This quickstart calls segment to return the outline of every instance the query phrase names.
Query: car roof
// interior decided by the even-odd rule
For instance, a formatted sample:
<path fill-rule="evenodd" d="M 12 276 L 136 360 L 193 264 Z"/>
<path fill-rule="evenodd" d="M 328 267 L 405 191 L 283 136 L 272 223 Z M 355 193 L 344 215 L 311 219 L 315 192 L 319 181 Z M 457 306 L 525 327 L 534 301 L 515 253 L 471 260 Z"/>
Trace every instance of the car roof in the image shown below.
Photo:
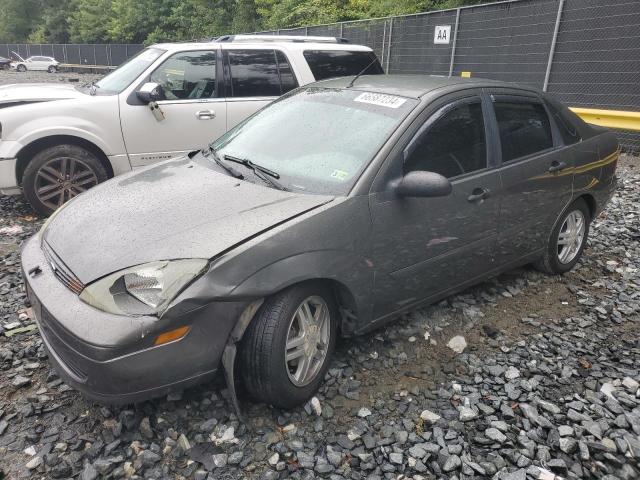
<path fill-rule="evenodd" d="M 390 94 L 418 99 L 435 90 L 447 87 L 451 90 L 488 87 L 507 87 L 530 91 L 536 91 L 532 88 L 515 84 L 480 78 L 468 78 L 427 75 L 412 75 L 387 74 L 383 75 L 364 75 L 358 78 L 350 88 L 351 90 Z M 347 88 L 354 77 L 351 76 L 324 80 L 317 82 L 311 85 L 331 88 Z"/>
<path fill-rule="evenodd" d="M 225 49 L 244 49 L 269 48 L 276 47 L 285 50 L 327 50 L 350 51 L 373 51 L 368 46 L 346 43 L 306 42 L 297 42 L 285 41 L 281 42 L 275 41 L 258 41 L 254 42 L 246 41 L 241 42 L 196 42 L 174 43 L 162 43 L 151 45 L 154 48 L 158 48 L 170 51 L 182 51 L 191 49 L 196 50 L 212 48 L 216 49 L 220 46 Z"/>

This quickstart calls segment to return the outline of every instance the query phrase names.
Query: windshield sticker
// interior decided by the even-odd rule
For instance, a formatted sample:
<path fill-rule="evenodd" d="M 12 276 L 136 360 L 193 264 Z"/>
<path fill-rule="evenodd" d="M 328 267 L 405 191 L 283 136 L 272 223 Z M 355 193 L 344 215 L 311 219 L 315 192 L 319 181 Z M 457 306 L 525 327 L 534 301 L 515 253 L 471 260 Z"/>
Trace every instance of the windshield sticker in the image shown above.
<path fill-rule="evenodd" d="M 372 104 L 389 108 L 398 108 L 403 105 L 406 101 L 406 99 L 397 96 L 385 94 L 367 92 L 363 93 L 354 99 L 354 101 L 365 103 Z"/>
<path fill-rule="evenodd" d="M 331 175 L 331 177 L 342 181 L 348 178 L 348 172 L 340 170 L 334 170 Z"/>

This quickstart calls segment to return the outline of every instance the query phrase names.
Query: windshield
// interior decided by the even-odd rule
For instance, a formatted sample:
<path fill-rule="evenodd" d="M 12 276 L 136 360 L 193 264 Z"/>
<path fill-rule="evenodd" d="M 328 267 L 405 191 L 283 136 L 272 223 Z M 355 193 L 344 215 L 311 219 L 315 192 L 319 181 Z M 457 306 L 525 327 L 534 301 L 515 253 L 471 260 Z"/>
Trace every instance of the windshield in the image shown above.
<path fill-rule="evenodd" d="M 398 125 L 417 104 L 416 100 L 397 96 L 349 90 L 342 90 L 311 87 L 282 98 L 243 122 L 211 144 L 223 160 L 225 155 L 247 160 L 277 172 L 280 176 L 279 182 L 288 190 L 327 194 L 345 195 L 361 173 Z"/>
<path fill-rule="evenodd" d="M 100 89 L 100 93 L 120 93 L 126 88 L 160 56 L 165 52 L 165 50 L 154 48 L 149 48 L 144 50 L 95 83 L 95 86 Z"/>

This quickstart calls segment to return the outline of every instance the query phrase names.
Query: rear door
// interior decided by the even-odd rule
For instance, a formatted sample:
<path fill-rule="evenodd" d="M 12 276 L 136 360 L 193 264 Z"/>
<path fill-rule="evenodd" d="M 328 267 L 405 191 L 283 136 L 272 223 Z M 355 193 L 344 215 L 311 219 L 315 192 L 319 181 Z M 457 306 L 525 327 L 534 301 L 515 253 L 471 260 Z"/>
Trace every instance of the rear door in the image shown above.
<path fill-rule="evenodd" d="M 493 150 L 486 115 L 487 107 L 479 91 L 469 90 L 437 106 L 435 112 L 428 117 L 400 156 L 391 166 L 388 181 L 384 179 L 383 184 L 393 184 L 394 179 L 416 169 L 440 173 L 451 181 L 454 190 L 448 196 L 436 198 L 399 198 L 389 187 L 370 196 L 373 225 L 370 262 L 376 268 L 374 317 L 379 318 L 405 307 L 440 294 L 482 276 L 492 269 L 498 226 L 500 178 L 493 161 Z"/>
<path fill-rule="evenodd" d="M 224 72 L 226 87 L 225 95 L 227 103 L 227 129 L 231 129 L 240 122 L 277 98 L 298 86 L 298 81 L 284 52 L 278 49 L 270 48 L 253 48 L 228 46 L 223 50 Z"/>
<path fill-rule="evenodd" d="M 498 260 L 501 265 L 516 262 L 544 247 L 555 221 L 572 197 L 573 173 L 573 155 L 571 149 L 563 146 L 561 137 L 545 105 L 536 94 L 517 90 L 495 89 L 489 91 L 494 118 L 499 135 L 501 164 L 500 171 L 503 187 L 500 197 L 500 218 L 498 244 Z"/>

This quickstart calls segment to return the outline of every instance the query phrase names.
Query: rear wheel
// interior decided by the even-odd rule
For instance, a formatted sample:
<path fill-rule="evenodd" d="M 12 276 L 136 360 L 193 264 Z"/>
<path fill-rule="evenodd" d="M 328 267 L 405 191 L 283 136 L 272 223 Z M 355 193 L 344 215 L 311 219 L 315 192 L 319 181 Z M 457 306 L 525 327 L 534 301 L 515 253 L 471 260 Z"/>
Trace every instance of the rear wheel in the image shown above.
<path fill-rule="evenodd" d="M 20 72 L 25 72 L 27 69 L 25 65 L 20 64 L 20 65 L 17 66 L 17 71 Z"/>
<path fill-rule="evenodd" d="M 243 379 L 249 393 L 257 400 L 282 408 L 290 408 L 306 401 L 316 392 L 328 368 L 335 344 L 337 325 L 337 308 L 333 296 L 327 287 L 319 283 L 311 283 L 292 287 L 266 300 L 245 334 L 242 343 L 240 366 Z"/>
<path fill-rule="evenodd" d="M 72 198 L 94 186 L 108 178 L 107 171 L 98 158 L 91 152 L 77 145 L 62 144 L 50 147 L 38 152 L 28 164 L 23 175 L 22 187 L 25 196 L 34 209 L 44 215 L 48 215 Z"/>
<path fill-rule="evenodd" d="M 550 236 L 544 257 L 533 265 L 541 271 L 551 274 L 562 274 L 572 269 L 582 256 L 588 237 L 591 219 L 590 211 L 584 199 L 578 199 L 566 209 L 557 222 Z"/>
<path fill-rule="evenodd" d="M 57 67 L 52 65 L 53 66 L 49 66 L 47 71 L 49 72 L 47 73 L 56 73 L 57 71 Z"/>

